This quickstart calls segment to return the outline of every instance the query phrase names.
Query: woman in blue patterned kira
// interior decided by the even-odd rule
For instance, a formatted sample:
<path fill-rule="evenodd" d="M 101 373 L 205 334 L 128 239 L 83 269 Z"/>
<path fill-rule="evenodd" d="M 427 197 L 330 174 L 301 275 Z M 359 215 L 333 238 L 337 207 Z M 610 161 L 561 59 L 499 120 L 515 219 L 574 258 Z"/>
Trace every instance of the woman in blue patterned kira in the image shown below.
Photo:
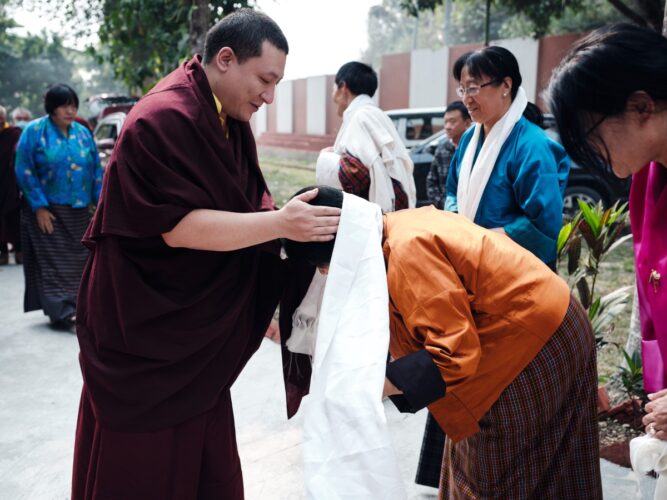
<path fill-rule="evenodd" d="M 74 326 L 78 286 L 88 253 L 80 242 L 90 219 L 90 207 L 97 204 L 101 188 L 103 173 L 97 149 L 90 131 L 75 121 L 79 103 L 78 96 L 72 88 L 62 83 L 47 88 L 44 104 L 47 115 L 33 121 L 26 127 L 18 143 L 16 158 L 16 179 L 24 195 L 21 219 L 21 230 L 24 247 L 24 266 L 25 284 L 24 311 L 29 311 L 42 309 L 55 328 L 72 330 Z"/>

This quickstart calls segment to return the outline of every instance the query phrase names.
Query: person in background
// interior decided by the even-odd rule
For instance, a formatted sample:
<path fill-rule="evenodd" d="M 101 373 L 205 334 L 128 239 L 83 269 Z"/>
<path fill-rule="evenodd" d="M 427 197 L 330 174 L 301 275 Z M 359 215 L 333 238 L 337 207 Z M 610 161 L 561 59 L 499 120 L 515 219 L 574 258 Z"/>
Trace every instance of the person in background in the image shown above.
<path fill-rule="evenodd" d="M 522 80 L 517 60 L 511 52 L 502 47 L 490 46 L 461 56 L 454 64 L 453 73 L 460 86 L 457 90 L 476 125 L 463 135 L 451 164 L 448 176 L 445 209 L 460 213 L 483 227 L 504 233 L 550 266 L 555 266 L 556 254 L 556 242 L 562 223 L 563 197 L 571 163 L 562 146 L 550 139 L 542 129 L 524 116 L 529 104 L 521 84 Z"/>
<path fill-rule="evenodd" d="M 20 218 L 20 207 L 19 192 L 16 182 L 14 167 L 15 149 L 21 134 L 21 129 L 10 124 L 7 120 L 7 110 L 0 105 L 0 265 L 5 265 L 9 263 L 9 245 L 11 245 L 15 255 L 15 262 L 19 265 L 22 261 L 19 226 Z"/>
<path fill-rule="evenodd" d="M 434 153 L 434 158 L 427 176 L 426 182 L 427 194 L 430 202 L 438 208 L 444 208 L 445 194 L 445 187 L 450 163 L 462 135 L 470 126 L 471 122 L 471 118 L 464 104 L 460 101 L 454 101 L 447 106 L 444 116 L 444 129 L 447 136 L 447 140 L 441 140 L 438 145 Z"/>
<path fill-rule="evenodd" d="M 316 177 L 318 184 L 341 188 L 346 192 L 357 195 L 379 205 L 384 212 L 416 207 L 416 190 L 413 177 L 413 163 L 390 118 L 372 102 L 372 98 L 378 87 L 377 75 L 371 67 L 360 62 L 349 62 L 340 67 L 336 75 L 332 96 L 338 115 L 343 118 L 334 146 L 323 149 L 317 160 Z"/>
<path fill-rule="evenodd" d="M 82 125 L 92 134 L 94 130 L 91 124 L 88 120 L 83 117 L 79 115 L 76 115 L 74 119 L 76 122 Z"/>
<path fill-rule="evenodd" d="M 338 114 L 343 120 L 334 145 L 321 151 L 316 164 L 316 178 L 318 184 L 339 188 L 346 192 L 378 204 L 383 212 L 416 207 L 416 190 L 413 177 L 413 163 L 390 118 L 372 102 L 372 98 L 378 87 L 377 75 L 371 67 L 363 63 L 352 61 L 341 66 L 336 75 L 332 96 Z M 309 287 L 293 297 L 295 307 L 281 306 L 282 320 L 278 332 L 284 331 L 291 340 L 286 347 L 292 353 L 308 353 L 311 349 L 326 281 L 325 277 L 312 268 L 310 272 L 312 277 Z M 290 318 L 294 321 L 285 322 L 285 318 Z M 279 337 L 279 333 L 271 338 Z"/>
<path fill-rule="evenodd" d="M 165 77 L 130 110 L 107 167 L 101 201 L 83 240 L 90 253 L 80 285 L 77 322 L 83 384 L 75 442 L 72 499 L 109 498 L 131 500 L 174 498 L 243 500 L 243 477 L 237 447 L 230 387 L 260 345 L 278 303 L 285 278 L 279 238 L 286 237 L 303 241 L 326 241 L 332 239 L 338 223 L 339 208 L 313 207 L 304 202 L 317 195 L 313 190 L 277 210 L 259 166 L 255 142 L 249 120 L 262 105 L 273 102 L 277 83 L 283 78 L 288 46 L 284 33 L 271 18 L 253 9 L 240 9 L 224 17 L 206 35 L 203 57 L 197 54 Z"/>
<path fill-rule="evenodd" d="M 102 184 L 102 171 L 97 150 L 91 135 L 84 127 L 74 121 L 79 104 L 78 96 L 72 88 L 64 84 L 56 84 L 47 89 L 44 100 L 46 116 L 33 121 L 24 129 L 18 144 L 16 156 L 16 180 L 23 194 L 23 206 L 21 216 L 21 238 L 23 249 L 25 285 L 24 308 L 26 312 L 42 309 L 54 328 L 72 330 L 75 322 L 77 292 L 88 252 L 80 243 L 91 216 L 91 208 L 97 204 Z"/>
<path fill-rule="evenodd" d="M 667 441 L 667 257 L 667 84 L 667 40 L 655 31 L 628 24 L 617 24 L 594 31 L 576 44 L 555 71 L 548 89 L 548 101 L 557 123 L 563 144 L 573 160 L 603 172 L 611 171 L 620 178 L 632 177 L 629 206 L 635 256 L 635 267 L 642 340 L 641 344 L 644 387 L 651 400 L 646 406 L 647 415 L 643 419 L 647 432 Z"/>
<path fill-rule="evenodd" d="M 22 130 L 25 128 L 32 119 L 32 113 L 28 109 L 21 107 L 17 107 L 12 111 L 11 116 L 12 124 Z"/>

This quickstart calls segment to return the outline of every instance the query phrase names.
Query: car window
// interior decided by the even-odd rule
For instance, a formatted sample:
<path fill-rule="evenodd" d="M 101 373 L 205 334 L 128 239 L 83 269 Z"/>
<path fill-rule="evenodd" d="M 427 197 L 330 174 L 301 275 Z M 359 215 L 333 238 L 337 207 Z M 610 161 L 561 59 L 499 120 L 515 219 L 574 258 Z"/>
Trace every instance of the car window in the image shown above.
<path fill-rule="evenodd" d="M 95 133 L 95 140 L 110 139 L 117 139 L 117 129 L 115 123 L 104 123 L 106 124 L 101 124 L 98 128 Z"/>
<path fill-rule="evenodd" d="M 406 130 L 405 135 L 406 139 L 411 140 L 416 140 L 422 138 L 422 131 L 424 127 L 425 121 L 423 118 L 411 118 L 406 121 Z M 424 138 L 429 136 L 432 134 L 427 134 Z"/>
<path fill-rule="evenodd" d="M 444 115 L 434 117 L 429 117 L 428 119 L 430 126 L 430 131 L 427 135 L 423 135 L 420 139 L 425 139 L 438 132 L 444 129 Z M 429 127 L 425 127 L 426 131 L 429 131 Z"/>

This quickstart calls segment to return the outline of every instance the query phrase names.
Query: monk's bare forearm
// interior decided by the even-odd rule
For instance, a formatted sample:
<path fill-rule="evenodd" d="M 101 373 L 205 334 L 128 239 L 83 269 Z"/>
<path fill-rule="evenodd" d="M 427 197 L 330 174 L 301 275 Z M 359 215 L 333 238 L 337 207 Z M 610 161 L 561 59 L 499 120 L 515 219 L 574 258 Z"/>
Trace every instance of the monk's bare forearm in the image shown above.
<path fill-rule="evenodd" d="M 307 203 L 317 195 L 317 189 L 306 192 L 292 199 L 279 211 L 248 213 L 241 213 L 203 209 L 196 209 L 187 214 L 171 231 L 162 235 L 167 245 L 174 247 L 216 251 L 230 251 L 249 247 L 282 237 L 298 241 L 328 241 L 333 238 L 338 226 L 340 212 L 339 208 L 311 205 Z"/>
<path fill-rule="evenodd" d="M 190 211 L 171 231 L 162 235 L 168 246 L 202 250 L 223 251 L 230 251 L 252 246 L 282 237 L 284 233 L 283 223 L 281 215 L 278 211 L 250 213 L 239 213 L 201 209 Z"/>

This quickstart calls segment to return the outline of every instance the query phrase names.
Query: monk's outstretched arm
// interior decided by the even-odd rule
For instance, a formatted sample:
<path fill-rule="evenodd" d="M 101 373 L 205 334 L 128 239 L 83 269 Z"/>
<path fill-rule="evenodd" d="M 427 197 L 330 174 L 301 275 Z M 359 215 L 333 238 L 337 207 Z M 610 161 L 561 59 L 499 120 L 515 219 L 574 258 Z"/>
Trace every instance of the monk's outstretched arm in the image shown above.
<path fill-rule="evenodd" d="M 279 238 L 286 238 L 298 241 L 328 241 L 334 238 L 338 226 L 340 209 L 333 207 L 313 206 L 306 203 L 317 196 L 317 189 L 300 194 L 288 202 L 281 210 L 275 211 L 248 213 L 241 213 L 203 209 L 197 209 L 190 212 L 170 231 L 161 235 L 168 246 L 213 251 L 231 251 L 256 245 Z"/>

